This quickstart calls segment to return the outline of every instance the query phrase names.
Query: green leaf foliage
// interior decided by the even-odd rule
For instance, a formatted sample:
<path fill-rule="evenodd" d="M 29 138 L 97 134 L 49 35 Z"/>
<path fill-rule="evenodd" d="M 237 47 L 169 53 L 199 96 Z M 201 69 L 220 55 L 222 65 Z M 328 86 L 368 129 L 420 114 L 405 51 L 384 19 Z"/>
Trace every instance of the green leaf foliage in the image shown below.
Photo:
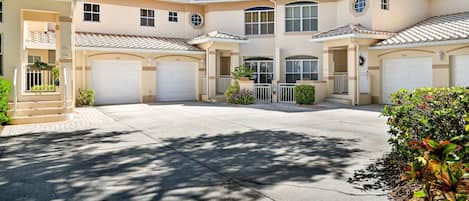
<path fill-rule="evenodd" d="M 91 89 L 79 89 L 79 93 L 77 99 L 77 106 L 92 106 L 94 105 L 95 97 L 95 91 Z"/>
<path fill-rule="evenodd" d="M 243 64 L 235 68 L 234 72 L 232 74 L 234 78 L 234 79 L 238 80 L 243 77 L 244 77 L 252 79 L 254 74 L 254 70 L 251 68 Z"/>
<path fill-rule="evenodd" d="M 298 104 L 306 105 L 310 105 L 314 104 L 315 100 L 315 87 L 310 85 L 296 85 L 294 88 L 294 92 L 297 105 Z"/>
<path fill-rule="evenodd" d="M 7 116 L 8 106 L 8 100 L 11 88 L 11 83 L 7 80 L 0 78 L 0 124 L 4 124 L 10 121 L 9 117 Z"/>

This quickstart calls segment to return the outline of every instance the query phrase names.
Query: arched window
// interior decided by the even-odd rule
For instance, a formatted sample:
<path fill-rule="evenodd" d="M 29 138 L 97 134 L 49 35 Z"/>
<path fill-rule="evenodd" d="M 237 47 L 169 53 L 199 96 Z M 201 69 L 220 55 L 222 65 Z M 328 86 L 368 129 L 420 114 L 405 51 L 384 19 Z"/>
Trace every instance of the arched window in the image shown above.
<path fill-rule="evenodd" d="M 291 3 L 286 5 L 286 17 L 285 15 L 286 32 L 295 32 L 318 31 L 318 4 L 314 2 L 297 2 Z"/>
<path fill-rule="evenodd" d="M 313 56 L 301 55 L 298 56 L 294 56 L 286 58 L 286 73 L 285 71 L 286 78 L 286 82 L 289 83 L 296 83 L 297 80 L 319 80 L 318 58 Z"/>
<path fill-rule="evenodd" d="M 367 5 L 366 4 L 366 0 L 355 0 L 354 4 L 353 4 L 355 12 L 358 13 L 362 13 L 365 9 Z"/>
<path fill-rule="evenodd" d="M 257 7 L 253 8 L 250 8 L 245 10 L 245 34 L 248 35 L 261 35 L 274 34 L 274 25 L 275 27 L 274 18 L 274 9 L 269 7 Z"/>
<path fill-rule="evenodd" d="M 244 58 L 244 63 L 249 67 L 254 70 L 254 78 L 255 83 L 271 83 L 273 79 L 273 60 L 272 58 L 260 57 L 253 57 L 245 59 Z"/>

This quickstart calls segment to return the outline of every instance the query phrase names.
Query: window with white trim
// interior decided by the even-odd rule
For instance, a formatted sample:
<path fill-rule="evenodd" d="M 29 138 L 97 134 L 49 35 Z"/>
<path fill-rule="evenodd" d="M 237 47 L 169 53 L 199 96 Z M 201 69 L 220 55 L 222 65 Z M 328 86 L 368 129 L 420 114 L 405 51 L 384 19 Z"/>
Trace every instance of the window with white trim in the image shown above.
<path fill-rule="evenodd" d="M 171 12 L 170 10 L 169 15 L 169 20 L 168 18 L 169 22 L 178 22 L 178 13 L 176 12 Z"/>
<path fill-rule="evenodd" d="M 37 62 L 42 62 L 42 58 L 41 56 L 29 55 L 28 56 L 28 64 L 33 64 Z"/>
<path fill-rule="evenodd" d="M 366 5 L 367 7 L 366 2 L 368 0 L 355 0 L 354 5 L 353 3 L 353 8 L 356 13 L 363 13 L 361 12 L 365 11 Z"/>
<path fill-rule="evenodd" d="M 141 26 L 150 27 L 154 27 L 155 25 L 155 11 L 150 9 L 140 9 L 140 18 L 141 22 L 140 24 Z"/>
<path fill-rule="evenodd" d="M 271 83 L 273 79 L 273 59 L 269 58 L 258 57 L 256 58 L 249 58 L 244 60 L 245 65 L 249 67 L 254 70 L 254 74 L 253 79 L 256 83 Z"/>
<path fill-rule="evenodd" d="M 83 11 L 84 15 L 84 21 L 93 22 L 99 22 L 100 20 L 100 5 L 98 4 L 88 3 L 84 3 Z"/>
<path fill-rule="evenodd" d="M 3 22 L 3 2 L 4 1 L 0 0 L 0 23 Z"/>
<path fill-rule="evenodd" d="M 384 10 L 389 10 L 389 0 L 381 0 L 381 9 Z"/>
<path fill-rule="evenodd" d="M 196 27 L 201 27 L 203 24 L 203 19 L 201 15 L 197 13 L 195 13 L 191 15 L 191 24 Z"/>
<path fill-rule="evenodd" d="M 297 80 L 318 80 L 319 76 L 318 69 L 318 60 L 316 57 L 308 56 L 293 56 L 295 57 L 290 57 L 286 59 L 286 73 L 285 71 L 286 78 L 286 82 L 289 83 L 296 83 Z"/>
<path fill-rule="evenodd" d="M 248 35 L 261 35 L 274 34 L 274 25 L 275 27 L 274 18 L 274 12 L 273 8 L 267 7 L 254 7 L 256 8 L 252 8 L 245 10 L 245 34 Z"/>
<path fill-rule="evenodd" d="M 295 2 L 297 3 L 286 4 L 286 16 L 285 18 L 286 32 L 301 32 L 314 31 L 318 31 L 318 4 L 313 2 Z"/>

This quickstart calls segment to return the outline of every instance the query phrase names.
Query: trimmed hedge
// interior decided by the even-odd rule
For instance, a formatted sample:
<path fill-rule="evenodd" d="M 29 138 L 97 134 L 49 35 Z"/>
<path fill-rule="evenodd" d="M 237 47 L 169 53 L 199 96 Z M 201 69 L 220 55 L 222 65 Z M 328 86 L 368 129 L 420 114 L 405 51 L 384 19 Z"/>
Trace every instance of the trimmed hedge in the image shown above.
<path fill-rule="evenodd" d="M 8 99 L 10 92 L 11 87 L 11 83 L 7 80 L 0 78 L 0 125 L 2 125 L 6 123 L 10 120 L 7 115 L 8 107 Z"/>
<path fill-rule="evenodd" d="M 95 97 L 95 91 L 91 89 L 79 89 L 79 93 L 77 99 L 77 105 L 80 106 L 92 106 L 94 105 Z"/>
<path fill-rule="evenodd" d="M 294 87 L 294 91 L 296 102 L 297 104 L 306 105 L 310 105 L 314 104 L 315 100 L 315 87 L 310 85 L 297 85 Z"/>

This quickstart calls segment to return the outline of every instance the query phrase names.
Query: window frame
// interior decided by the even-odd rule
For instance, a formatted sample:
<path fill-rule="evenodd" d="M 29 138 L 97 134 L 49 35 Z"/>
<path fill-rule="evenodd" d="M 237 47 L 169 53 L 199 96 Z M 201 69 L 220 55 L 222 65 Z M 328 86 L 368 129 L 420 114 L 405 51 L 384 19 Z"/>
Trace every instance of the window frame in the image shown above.
<path fill-rule="evenodd" d="M 27 60 L 29 65 L 33 64 L 38 61 L 41 62 L 43 62 L 43 60 L 42 56 L 34 55 L 28 55 L 28 59 Z M 31 63 L 29 62 L 30 58 L 31 57 L 32 57 L 32 61 L 34 62 Z M 37 60 L 38 59 L 40 60 Z"/>
<path fill-rule="evenodd" d="M 4 13 L 4 7 L 3 9 L 4 5 L 4 1 L 2 0 L 0 0 L 0 23 L 3 23 Z"/>
<path fill-rule="evenodd" d="M 304 3 L 300 2 L 298 3 L 293 3 L 285 6 L 285 32 L 289 32 L 287 33 L 294 32 L 315 32 L 319 31 L 319 3 L 310 2 L 306 2 Z M 297 31 L 293 29 L 289 31 L 288 30 L 287 25 L 287 21 L 289 20 L 294 21 L 299 19 L 300 23 L 300 29 L 301 30 Z M 311 8 L 315 7 L 317 11 L 317 12 L 316 16 L 306 17 L 303 16 L 303 8 L 305 7 L 311 7 Z M 304 20 L 316 20 L 317 22 L 315 29 L 312 26 L 312 30 L 307 30 L 305 31 L 303 25 Z M 287 10 L 288 9 L 292 9 L 292 13 L 294 13 L 294 8 L 297 8 L 298 6 L 300 10 L 300 14 L 299 17 L 291 17 L 291 18 L 286 16 Z"/>
<path fill-rule="evenodd" d="M 83 21 L 86 22 L 93 22 L 97 23 L 101 22 L 101 5 L 99 3 L 85 2 L 83 4 Z M 85 5 L 88 4 L 89 4 L 91 9 L 90 11 L 86 11 L 85 9 Z M 93 6 L 98 6 L 98 12 L 93 11 Z M 86 20 L 85 14 L 90 14 L 90 20 Z M 94 15 L 98 15 L 98 20 L 95 20 Z"/>
<path fill-rule="evenodd" d="M 168 14 L 168 21 L 171 22 L 178 22 L 179 20 L 178 21 L 179 15 L 178 17 L 178 12 L 174 11 L 169 11 Z"/>
<path fill-rule="evenodd" d="M 144 8 L 140 8 L 140 26 L 143 27 L 156 27 L 156 11 L 154 9 Z M 146 16 L 144 16 L 142 12 L 146 12 Z M 150 13 L 154 14 L 151 17 Z M 151 25 L 151 19 L 153 23 Z M 144 23 L 145 21 L 145 25 Z"/>
<path fill-rule="evenodd" d="M 275 12 L 274 8 L 266 7 L 256 7 L 249 9 L 245 10 L 244 15 L 244 26 L 245 32 L 244 30 L 245 35 L 251 36 L 262 35 L 274 35 L 275 33 L 275 25 L 276 27 L 275 20 Z M 253 19 L 253 14 L 253 13 L 257 13 L 257 18 L 258 18 L 256 22 L 253 20 L 251 22 L 247 22 L 247 17 L 245 16 L 249 13 L 251 15 L 251 19 Z M 257 24 L 257 33 L 254 33 L 253 29 L 252 28 L 251 33 L 248 33 L 247 28 L 248 24 L 249 25 L 253 27 Z M 262 13 L 266 13 L 267 17 L 267 21 L 263 22 L 262 19 Z M 267 27 L 267 33 L 262 33 L 262 25 L 266 25 Z M 272 13 L 273 17 L 272 21 L 269 21 L 269 13 Z M 273 28 L 272 29 L 272 33 L 269 32 L 269 24 L 272 24 Z"/>
<path fill-rule="evenodd" d="M 300 75 L 300 79 L 299 80 L 305 80 L 305 74 L 312 74 L 310 75 L 316 74 L 317 79 L 309 79 L 312 80 L 319 80 L 319 59 L 315 58 L 307 59 L 288 59 L 288 57 L 285 61 L 285 82 L 288 83 L 296 83 L 298 80 L 295 80 L 295 82 L 288 82 L 288 75 Z M 293 71 L 289 72 L 288 69 L 288 63 L 291 62 L 299 62 L 300 64 L 300 70 L 299 72 L 295 72 L 292 65 L 292 67 Z M 304 71 L 304 62 L 316 62 L 316 72 L 314 72 L 312 67 L 311 65 L 311 70 L 307 72 Z"/>
<path fill-rule="evenodd" d="M 389 11 L 390 9 L 390 0 L 381 0 L 381 6 L 380 4 L 381 10 L 385 10 Z"/>
<path fill-rule="evenodd" d="M 353 9 L 355 13 L 360 14 L 364 13 L 366 10 L 368 6 L 368 4 L 367 0 L 354 0 L 352 6 L 353 6 L 352 9 Z M 362 7 L 360 7 L 361 5 Z M 361 8 L 361 10 L 359 9 Z"/>
<path fill-rule="evenodd" d="M 191 13 L 189 17 L 190 23 L 193 27 L 198 28 L 202 27 L 204 24 L 204 17 L 199 13 Z M 200 23 L 198 25 L 194 24 L 194 20 L 193 22 L 194 16 L 198 16 L 200 19 Z"/>
<path fill-rule="evenodd" d="M 256 63 L 256 70 L 252 69 L 254 70 L 253 76 L 254 74 L 254 78 L 253 79 L 255 83 L 265 84 L 267 83 L 271 83 L 274 78 L 274 73 L 275 63 L 273 59 L 267 58 L 249 58 L 244 60 L 244 64 L 250 68 L 251 68 L 251 63 Z M 272 67 L 270 72 L 267 64 L 267 72 L 262 72 L 261 69 L 261 63 L 266 63 L 270 63 Z M 271 82 L 261 82 L 261 75 L 266 75 L 267 80 L 269 80 L 269 74 Z"/>

